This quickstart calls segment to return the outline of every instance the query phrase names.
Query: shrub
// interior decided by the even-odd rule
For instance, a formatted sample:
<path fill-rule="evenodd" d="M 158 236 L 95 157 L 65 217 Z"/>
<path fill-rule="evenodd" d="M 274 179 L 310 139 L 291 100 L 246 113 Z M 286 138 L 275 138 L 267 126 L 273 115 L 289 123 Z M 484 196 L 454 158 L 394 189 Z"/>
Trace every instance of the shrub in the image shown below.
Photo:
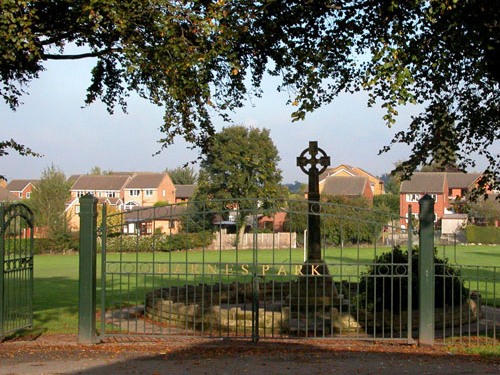
<path fill-rule="evenodd" d="M 468 225 L 465 230 L 467 242 L 472 243 L 495 244 L 500 244 L 500 228 L 496 227 L 488 226 L 476 226 Z"/>
<path fill-rule="evenodd" d="M 36 238 L 34 241 L 34 254 L 55 253 L 61 253 L 74 250 L 76 252 L 79 248 L 79 236 L 78 232 L 64 232 L 54 235 L 54 237 Z"/>
<path fill-rule="evenodd" d="M 137 251 L 141 252 L 162 251 L 188 250 L 192 249 L 205 247 L 211 244 L 213 240 L 213 235 L 209 232 L 201 232 L 197 233 L 185 233 L 169 235 L 164 234 L 151 236 L 126 236 L 107 238 L 106 247 L 106 252 L 132 252 Z"/>
<path fill-rule="evenodd" d="M 362 275 L 359 287 L 359 294 L 357 298 L 359 308 L 369 311 L 379 311 L 391 309 L 406 311 L 408 307 L 408 288 L 407 275 L 408 251 L 403 251 L 397 245 L 392 251 L 382 254 L 374 260 L 374 264 Z M 457 306 L 468 298 L 468 289 L 464 287 L 460 277 L 460 271 L 450 266 L 447 259 L 441 259 L 434 254 L 435 272 L 435 308 L 453 305 Z M 412 283 L 411 288 L 413 309 L 418 308 L 419 304 L 418 281 L 418 247 L 412 253 Z"/>

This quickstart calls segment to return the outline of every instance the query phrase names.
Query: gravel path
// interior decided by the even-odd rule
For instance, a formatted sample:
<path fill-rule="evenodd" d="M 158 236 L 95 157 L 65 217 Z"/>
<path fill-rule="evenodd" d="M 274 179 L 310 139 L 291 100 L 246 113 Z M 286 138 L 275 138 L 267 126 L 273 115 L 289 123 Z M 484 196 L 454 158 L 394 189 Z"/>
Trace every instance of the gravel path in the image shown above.
<path fill-rule="evenodd" d="M 75 336 L 63 335 L 53 336 L 45 335 L 32 341 L 5 342 L 0 344 L 0 375 L 28 374 L 176 374 L 211 375 L 238 374 L 295 374 L 299 375 L 328 374 L 500 374 L 500 361 L 487 361 L 478 357 L 447 353 L 444 347 L 420 348 L 415 346 L 361 342 L 323 342 L 315 340 L 263 342 L 255 343 L 236 341 L 189 339 L 179 339 L 174 341 L 109 343 L 94 345 L 78 345 Z"/>

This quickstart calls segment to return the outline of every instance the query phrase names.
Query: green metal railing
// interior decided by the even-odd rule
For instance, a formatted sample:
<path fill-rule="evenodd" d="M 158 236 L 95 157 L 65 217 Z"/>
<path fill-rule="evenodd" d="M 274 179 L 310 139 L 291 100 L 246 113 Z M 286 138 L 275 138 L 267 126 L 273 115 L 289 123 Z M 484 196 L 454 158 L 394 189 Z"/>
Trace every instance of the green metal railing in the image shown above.
<path fill-rule="evenodd" d="M 322 264 L 308 263 L 306 255 L 307 201 L 283 201 L 241 200 L 185 204 L 115 213 L 103 210 L 99 241 L 102 254 L 100 337 L 119 335 L 187 335 L 215 337 L 234 337 L 252 339 L 307 337 L 346 339 L 382 339 L 413 341 L 411 321 L 402 311 L 411 299 L 411 265 L 406 261 L 386 265 L 395 275 L 365 273 L 376 257 L 385 252 L 391 252 L 395 246 L 406 248 L 409 244 L 407 236 L 400 242 L 400 219 L 384 212 L 327 203 L 321 204 L 322 246 Z M 375 299 L 380 284 L 384 298 Z M 283 224 L 277 222 L 277 217 L 286 218 Z M 398 294 L 391 295 L 390 285 Z M 264 221 L 268 223 L 267 227 L 259 227 Z"/>
<path fill-rule="evenodd" d="M 0 339 L 19 330 L 32 327 L 33 322 L 33 212 L 23 204 L 14 204 L 6 205 L 0 204 L 1 231 L 0 236 Z"/>
<path fill-rule="evenodd" d="M 94 238 L 96 251 L 101 251 L 101 280 L 99 298 L 100 314 L 97 326 L 91 321 L 86 327 L 93 332 L 91 339 L 81 334 L 82 343 L 117 336 L 186 336 L 240 338 L 256 341 L 272 338 L 326 338 L 338 340 L 386 340 L 425 345 L 453 341 L 482 342 L 486 339 L 496 345 L 500 317 L 497 311 L 500 304 L 496 296 L 498 268 L 494 266 L 465 266 L 435 257 L 433 201 L 422 201 L 418 234 L 410 225 L 403 233 L 401 228 L 404 218 L 358 207 L 321 203 L 316 215 L 320 215 L 321 235 L 321 261 L 313 263 L 307 261 L 307 201 L 240 200 L 228 201 L 196 202 L 112 213 L 104 205 L 98 226 L 86 228 L 88 238 Z M 95 199 L 87 202 L 93 206 L 87 220 L 95 220 L 97 209 Z M 87 261 L 96 263 L 89 251 Z M 94 247 L 92 240 L 87 246 Z"/>

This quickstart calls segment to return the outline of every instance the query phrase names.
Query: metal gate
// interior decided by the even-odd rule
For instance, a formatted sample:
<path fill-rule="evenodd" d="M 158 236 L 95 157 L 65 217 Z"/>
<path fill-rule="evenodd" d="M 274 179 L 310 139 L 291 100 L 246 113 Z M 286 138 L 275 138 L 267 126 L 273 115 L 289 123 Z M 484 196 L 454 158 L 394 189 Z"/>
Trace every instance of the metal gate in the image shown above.
<path fill-rule="evenodd" d="M 252 339 L 250 340 L 305 337 L 312 338 L 390 340 L 412 342 L 412 272 L 412 227 L 402 234 L 400 217 L 351 205 L 321 203 L 313 214 L 321 217 L 321 259 L 311 261 L 307 256 L 307 222 L 309 217 L 307 201 L 232 200 L 228 201 L 195 202 L 112 213 L 104 206 L 97 244 L 102 253 L 100 338 L 121 335 L 173 335 Z"/>
<path fill-rule="evenodd" d="M 33 321 L 33 222 L 33 213 L 25 204 L 11 204 L 5 206 L 0 204 L 0 216 L 2 224 L 0 230 L 0 339 L 21 329 L 32 327 Z"/>

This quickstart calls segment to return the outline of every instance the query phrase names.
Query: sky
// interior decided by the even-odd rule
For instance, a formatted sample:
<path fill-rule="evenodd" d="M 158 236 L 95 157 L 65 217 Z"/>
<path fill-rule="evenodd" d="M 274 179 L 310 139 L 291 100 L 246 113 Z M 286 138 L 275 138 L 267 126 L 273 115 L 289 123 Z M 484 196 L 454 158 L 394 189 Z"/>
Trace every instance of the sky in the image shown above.
<path fill-rule="evenodd" d="M 63 171 L 66 176 L 89 173 L 93 167 L 114 171 L 159 172 L 177 167 L 196 159 L 198 151 L 189 149 L 189 145 L 179 138 L 170 148 L 153 157 L 160 148 L 158 141 L 162 136 L 159 129 L 162 123 L 163 110 L 136 96 L 131 95 L 127 115 L 118 108 L 111 116 L 101 102 L 84 107 L 86 89 L 90 81 L 91 61 L 81 60 L 77 61 L 53 61 L 45 64 L 46 70 L 27 87 L 30 94 L 22 98 L 23 104 L 14 112 L 4 103 L 0 103 L 1 140 L 12 139 L 45 156 L 39 158 L 18 156 L 15 152 L 0 158 L 0 174 L 9 179 L 38 179 L 46 168 L 53 165 Z M 343 95 L 331 104 L 309 115 L 301 122 L 291 122 L 292 107 L 286 104 L 288 95 L 276 91 L 277 82 L 268 76 L 263 83 L 264 94 L 262 98 L 254 98 L 232 116 L 234 124 L 270 129 L 270 135 L 278 150 L 281 160 L 279 165 L 284 183 L 307 182 L 307 177 L 296 165 L 296 158 L 308 145 L 309 141 L 318 141 L 318 145 L 330 156 L 332 166 L 347 164 L 361 168 L 376 176 L 390 172 L 396 162 L 407 157 L 409 149 L 399 145 L 391 152 L 378 155 L 378 151 L 389 143 L 396 131 L 404 129 L 409 123 L 412 112 L 417 113 L 417 108 L 412 107 L 401 109 L 397 124 L 389 129 L 382 120 L 383 112 L 380 108 L 368 108 L 364 94 Z M 217 130 L 229 125 L 214 117 Z M 194 164 L 195 171 L 199 165 Z"/>

